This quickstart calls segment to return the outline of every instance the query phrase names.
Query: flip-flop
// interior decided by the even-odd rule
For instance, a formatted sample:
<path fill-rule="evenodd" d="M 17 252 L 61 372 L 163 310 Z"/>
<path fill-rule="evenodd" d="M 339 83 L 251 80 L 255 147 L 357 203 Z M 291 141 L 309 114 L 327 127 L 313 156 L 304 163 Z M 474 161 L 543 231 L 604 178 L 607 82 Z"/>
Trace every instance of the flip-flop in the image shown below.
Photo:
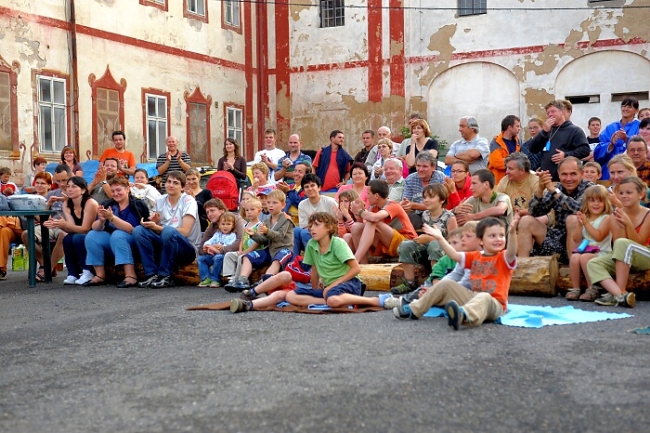
<path fill-rule="evenodd" d="M 100 277 L 98 276 L 94 276 L 93 279 L 82 284 L 82 286 L 87 286 L 85 287 L 92 286 L 99 286 L 105 284 L 105 278 Z M 97 278 L 101 280 L 102 281 L 92 281 L 96 278 Z"/>

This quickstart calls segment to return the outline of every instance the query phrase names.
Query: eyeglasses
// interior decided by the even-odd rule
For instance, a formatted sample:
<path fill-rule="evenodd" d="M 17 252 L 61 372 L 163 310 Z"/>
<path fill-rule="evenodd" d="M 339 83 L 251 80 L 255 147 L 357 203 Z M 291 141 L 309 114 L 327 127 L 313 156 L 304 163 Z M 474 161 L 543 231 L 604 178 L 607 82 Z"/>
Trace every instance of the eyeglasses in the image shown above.
<path fill-rule="evenodd" d="M 465 170 L 452 170 L 451 172 L 455 174 L 464 173 L 468 172 Z"/>

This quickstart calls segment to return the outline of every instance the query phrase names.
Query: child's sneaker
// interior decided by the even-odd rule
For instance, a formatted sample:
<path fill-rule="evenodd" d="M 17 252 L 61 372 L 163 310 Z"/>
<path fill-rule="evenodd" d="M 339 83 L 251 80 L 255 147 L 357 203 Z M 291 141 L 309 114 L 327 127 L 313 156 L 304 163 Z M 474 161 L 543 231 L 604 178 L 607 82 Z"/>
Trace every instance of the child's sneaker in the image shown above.
<path fill-rule="evenodd" d="M 198 287 L 204 288 L 206 287 L 210 287 L 211 283 L 211 279 L 209 278 L 205 278 L 205 279 L 201 281 L 198 285 Z"/>
<path fill-rule="evenodd" d="M 391 299 L 393 299 L 391 294 L 385 293 L 387 294 L 381 294 L 378 296 L 379 302 L 379 306 L 385 308 L 386 308 L 386 302 L 390 300 Z"/>
<path fill-rule="evenodd" d="M 247 289 L 250 289 L 250 285 L 247 277 L 241 276 L 235 283 L 234 285 L 240 292 Z"/>
<path fill-rule="evenodd" d="M 416 320 L 419 318 L 411 312 L 410 304 L 406 304 L 402 302 L 402 303 L 393 309 L 393 313 L 396 318 L 402 320 L 411 319 Z"/>
<path fill-rule="evenodd" d="M 413 283 L 403 278 L 403 280 L 401 284 L 397 286 L 391 288 L 390 291 L 393 295 L 400 295 L 412 292 L 417 289 L 417 285 L 413 282 Z"/>
<path fill-rule="evenodd" d="M 602 306 L 622 306 L 632 308 L 635 306 L 635 294 L 632 292 L 624 292 L 616 296 L 614 296 L 609 293 L 604 294 L 603 296 L 595 301 L 596 304 Z"/>
<path fill-rule="evenodd" d="M 401 298 L 398 298 L 392 297 L 385 300 L 384 299 L 384 303 L 383 307 L 388 310 L 392 310 L 394 308 L 399 306 L 402 302 Z"/>
<path fill-rule="evenodd" d="M 448 325 L 456 330 L 460 330 L 460 326 L 465 320 L 465 313 L 463 309 L 459 305 L 457 302 L 452 300 L 447 303 L 444 308 L 448 316 Z"/>
<path fill-rule="evenodd" d="M 257 295 L 251 290 L 253 289 L 245 289 L 247 290 L 243 290 L 240 296 L 240 299 L 243 300 L 248 301 L 252 301 L 257 298 Z"/>
<path fill-rule="evenodd" d="M 210 286 L 210 288 L 217 288 L 221 287 L 221 282 L 219 281 L 211 281 Z"/>
<path fill-rule="evenodd" d="M 251 306 L 251 302 L 235 298 L 231 302 L 230 309 L 231 313 L 236 313 L 249 311 Z"/>

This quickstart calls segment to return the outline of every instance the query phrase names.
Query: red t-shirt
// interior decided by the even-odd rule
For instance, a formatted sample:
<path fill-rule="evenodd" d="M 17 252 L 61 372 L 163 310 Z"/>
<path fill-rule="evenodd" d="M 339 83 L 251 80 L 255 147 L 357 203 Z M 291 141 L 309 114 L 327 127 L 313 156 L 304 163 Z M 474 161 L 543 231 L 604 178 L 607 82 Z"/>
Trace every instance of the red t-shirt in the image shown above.
<path fill-rule="evenodd" d="M 381 210 L 384 210 L 390 215 L 383 220 L 383 222 L 390 226 L 408 239 L 416 239 L 417 234 L 407 214 L 399 203 L 389 200 L 383 208 L 379 208 L 376 206 L 371 207 L 371 211 L 375 213 Z"/>
<path fill-rule="evenodd" d="M 470 280 L 473 292 L 487 292 L 500 303 L 506 312 L 507 306 L 509 288 L 513 272 L 516 266 L 516 258 L 513 263 L 508 264 L 505 257 L 506 251 L 504 250 L 493 256 L 485 256 L 479 251 L 465 252 L 461 263 L 464 268 L 470 270 Z"/>

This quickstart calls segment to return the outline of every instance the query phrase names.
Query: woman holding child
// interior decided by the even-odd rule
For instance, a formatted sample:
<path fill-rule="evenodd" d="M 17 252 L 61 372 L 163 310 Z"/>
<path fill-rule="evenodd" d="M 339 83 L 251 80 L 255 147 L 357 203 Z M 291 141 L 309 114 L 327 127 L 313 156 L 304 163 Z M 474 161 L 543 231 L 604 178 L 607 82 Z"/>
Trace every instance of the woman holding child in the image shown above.
<path fill-rule="evenodd" d="M 91 231 L 85 237 L 85 247 L 87 251 L 86 264 L 94 267 L 95 275 L 91 280 L 86 282 L 83 286 L 93 286 L 103 284 L 106 277 L 105 268 L 105 254 L 114 255 L 115 266 L 123 265 L 125 276 L 124 280 L 117 285 L 118 288 L 128 288 L 137 286 L 137 279 L 135 269 L 133 252 L 134 240 L 132 234 L 134 227 L 138 226 L 142 220 L 149 220 L 149 208 L 145 202 L 131 196 L 129 182 L 125 177 L 115 177 L 108 181 L 113 198 L 98 208 L 98 219 L 93 222 Z"/>

